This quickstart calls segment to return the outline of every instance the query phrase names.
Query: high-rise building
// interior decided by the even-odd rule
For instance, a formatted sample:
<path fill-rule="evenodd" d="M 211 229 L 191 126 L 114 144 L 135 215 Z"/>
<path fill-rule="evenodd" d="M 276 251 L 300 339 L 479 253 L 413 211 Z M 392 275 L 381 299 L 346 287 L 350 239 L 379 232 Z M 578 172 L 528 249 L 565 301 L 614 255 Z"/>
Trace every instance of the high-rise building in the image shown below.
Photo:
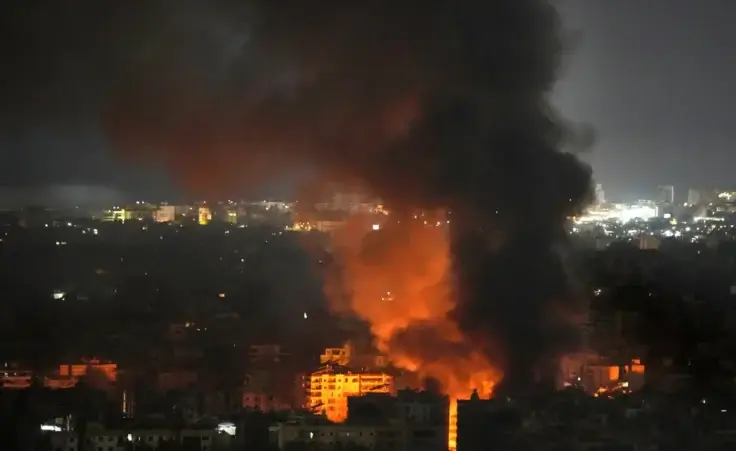
<path fill-rule="evenodd" d="M 660 185 L 658 188 L 657 203 L 671 204 L 675 203 L 674 202 L 674 186 L 670 185 Z"/>
<path fill-rule="evenodd" d="M 605 195 L 602 184 L 596 184 L 595 191 L 595 204 L 597 205 L 601 205 L 605 203 Z"/>

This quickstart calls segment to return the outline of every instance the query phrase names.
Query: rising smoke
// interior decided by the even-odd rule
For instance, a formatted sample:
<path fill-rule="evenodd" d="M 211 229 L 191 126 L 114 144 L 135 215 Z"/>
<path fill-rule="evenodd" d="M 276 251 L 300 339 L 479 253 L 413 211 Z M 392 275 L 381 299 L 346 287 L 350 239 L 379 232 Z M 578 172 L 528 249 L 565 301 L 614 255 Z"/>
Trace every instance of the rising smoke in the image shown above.
<path fill-rule="evenodd" d="M 502 370 L 509 390 L 530 386 L 541 377 L 548 380 L 556 357 L 574 343 L 565 317 L 576 302 L 560 255 L 566 243 L 564 219 L 578 211 L 590 198 L 590 169 L 562 149 L 565 144 L 581 145 L 552 110 L 547 99 L 557 74 L 563 49 L 556 10 L 545 0 L 244 0 L 107 2 L 71 0 L 5 3 L 0 43 L 7 58 L 0 85 L 1 113 L 7 124 L 46 122 L 63 126 L 65 120 L 101 122 L 113 147 L 127 157 L 163 164 L 188 185 L 199 190 L 261 184 L 292 168 L 308 165 L 322 180 L 360 182 L 370 194 L 383 198 L 392 213 L 389 235 L 372 257 L 355 246 L 344 256 L 353 297 L 350 309 L 369 322 L 379 344 L 395 361 L 451 385 L 451 379 L 469 383 L 476 377 L 497 380 Z M 416 209 L 449 211 L 450 235 L 420 227 L 412 218 Z M 399 292 L 392 308 L 371 306 L 378 281 L 390 277 L 386 282 Z M 442 376 L 448 365 L 457 369 L 451 378 Z"/>

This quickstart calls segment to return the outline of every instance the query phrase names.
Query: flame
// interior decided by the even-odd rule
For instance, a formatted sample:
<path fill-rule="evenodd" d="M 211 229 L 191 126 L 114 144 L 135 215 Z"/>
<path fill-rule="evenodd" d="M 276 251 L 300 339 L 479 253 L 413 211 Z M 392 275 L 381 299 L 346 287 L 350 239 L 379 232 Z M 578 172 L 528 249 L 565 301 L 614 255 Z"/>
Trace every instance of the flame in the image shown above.
<path fill-rule="evenodd" d="M 454 306 L 451 273 L 451 262 L 446 220 L 428 220 L 420 215 L 406 219 L 392 218 L 390 223 L 379 231 L 374 231 L 366 218 L 352 218 L 333 238 L 333 246 L 343 271 L 338 289 L 333 285 L 326 290 L 336 311 L 353 313 L 368 322 L 376 346 L 395 366 L 415 373 L 422 378 L 432 378 L 438 381 L 451 400 L 449 426 L 449 447 L 455 450 L 455 438 L 457 399 L 468 398 L 476 388 L 481 395 L 489 396 L 495 383 L 501 379 L 502 373 L 491 361 L 464 336 L 449 316 Z M 350 292 L 347 300 L 336 292 Z"/>

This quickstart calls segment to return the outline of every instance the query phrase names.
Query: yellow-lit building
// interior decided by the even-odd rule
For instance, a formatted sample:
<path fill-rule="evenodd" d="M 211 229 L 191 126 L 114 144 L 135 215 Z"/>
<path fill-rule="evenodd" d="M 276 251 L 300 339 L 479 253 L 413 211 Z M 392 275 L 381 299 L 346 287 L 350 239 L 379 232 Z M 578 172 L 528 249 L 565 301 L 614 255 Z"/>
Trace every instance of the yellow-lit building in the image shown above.
<path fill-rule="evenodd" d="M 157 216 L 159 213 L 158 209 L 154 206 L 147 204 L 143 205 L 142 204 L 123 207 L 113 207 L 112 209 L 103 211 L 102 221 L 123 222 L 133 220 L 148 220 L 152 219 L 157 220 Z"/>
<path fill-rule="evenodd" d="M 201 225 L 207 225 L 212 219 L 212 214 L 210 208 L 206 207 L 199 207 L 198 210 L 198 223 Z"/>
<path fill-rule="evenodd" d="M 347 367 L 350 365 L 353 352 L 353 348 L 350 343 L 346 343 L 343 347 L 335 348 L 326 348 L 323 354 L 320 355 L 320 364 L 324 365 L 333 364 Z"/>
<path fill-rule="evenodd" d="M 373 371 L 380 370 L 388 366 L 388 359 L 382 355 L 370 353 L 357 353 L 352 343 L 348 340 L 342 347 L 336 348 L 326 348 L 320 356 L 320 364 L 325 365 L 329 364 L 358 369 Z"/>
<path fill-rule="evenodd" d="M 330 421 L 341 422 L 347 418 L 348 404 L 348 397 L 355 396 L 360 396 L 370 393 L 394 393 L 394 381 L 392 376 L 384 373 L 355 373 L 339 367 L 328 366 L 309 375 L 309 384 L 305 407 L 317 413 L 324 413 Z"/>
<path fill-rule="evenodd" d="M 133 212 L 124 208 L 117 208 L 115 209 L 109 210 L 105 212 L 104 220 L 109 221 L 125 222 L 127 220 L 131 220 L 133 217 Z"/>
<path fill-rule="evenodd" d="M 227 222 L 234 225 L 238 223 L 238 213 L 237 211 L 229 210 L 227 213 L 226 218 L 226 222 Z"/>

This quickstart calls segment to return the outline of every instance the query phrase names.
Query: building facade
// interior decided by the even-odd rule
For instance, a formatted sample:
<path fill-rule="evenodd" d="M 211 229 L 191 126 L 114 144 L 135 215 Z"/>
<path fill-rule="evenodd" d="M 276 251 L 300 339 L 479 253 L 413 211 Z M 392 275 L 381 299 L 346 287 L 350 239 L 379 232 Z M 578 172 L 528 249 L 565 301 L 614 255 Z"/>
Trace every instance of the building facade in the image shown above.
<path fill-rule="evenodd" d="M 391 375 L 383 373 L 357 373 L 338 366 L 330 365 L 308 375 L 309 381 L 305 407 L 316 413 L 323 413 L 330 421 L 341 422 L 347 418 L 348 410 L 348 398 L 352 396 L 361 396 L 371 393 L 392 393 L 394 389 L 394 380 Z"/>

